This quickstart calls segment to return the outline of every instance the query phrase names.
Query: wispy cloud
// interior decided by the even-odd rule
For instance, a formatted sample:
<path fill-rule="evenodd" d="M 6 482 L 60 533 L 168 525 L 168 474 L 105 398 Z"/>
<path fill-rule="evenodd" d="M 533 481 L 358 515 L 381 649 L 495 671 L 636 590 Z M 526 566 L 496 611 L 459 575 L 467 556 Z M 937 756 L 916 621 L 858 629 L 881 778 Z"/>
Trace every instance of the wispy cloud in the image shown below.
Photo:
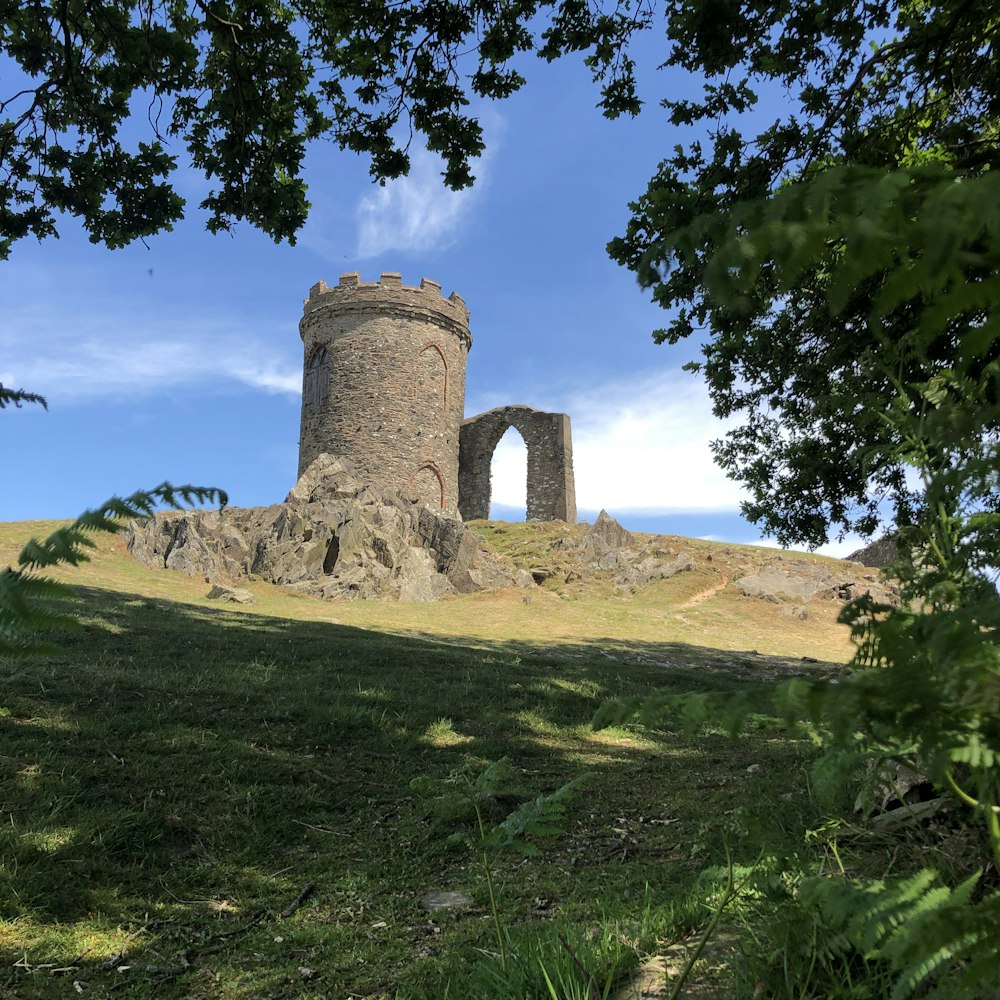
<path fill-rule="evenodd" d="M 445 187 L 441 175 L 441 162 L 438 157 L 423 150 L 413 154 L 410 175 L 389 182 L 362 198 L 357 209 L 358 236 L 357 257 L 364 259 L 377 257 L 389 251 L 422 252 L 443 249 L 457 241 L 477 194 L 477 189 L 451 190 Z"/>
<path fill-rule="evenodd" d="M 390 251 L 422 253 L 445 249 L 458 241 L 471 221 L 474 207 L 487 184 L 489 164 L 496 151 L 503 124 L 499 116 L 492 112 L 480 116 L 487 130 L 487 152 L 472 165 L 476 179 L 474 187 L 454 192 L 445 186 L 443 178 L 444 162 L 438 155 L 421 148 L 411 152 L 411 167 L 408 175 L 385 183 L 360 199 L 356 212 L 358 232 L 356 256 L 362 259 L 378 257 Z"/>
<path fill-rule="evenodd" d="M 294 394 L 301 390 L 301 364 L 293 350 L 276 350 L 263 340 L 223 326 L 178 320 L 137 322 L 134 315 L 90 314 L 85 317 L 64 315 L 55 309 L 35 307 L 16 316 L 8 314 L 0 331 L 0 355 L 3 359 L 3 384 L 22 386 L 56 400 L 83 402 L 98 398 L 126 398 L 148 395 L 180 386 L 211 384 L 222 387 L 238 384 L 268 392 Z"/>
<path fill-rule="evenodd" d="M 609 509 L 650 513 L 737 510 L 746 493 L 726 477 L 713 460 L 709 442 L 721 436 L 729 426 L 714 417 L 705 387 L 690 375 L 676 370 L 664 370 L 644 378 L 620 380 L 582 390 L 566 398 L 543 401 L 539 405 L 568 412 L 572 421 L 577 502 L 579 509 Z M 523 506 L 526 469 L 523 445 L 507 437 L 499 444 L 493 466 L 493 497 L 499 504 Z"/>

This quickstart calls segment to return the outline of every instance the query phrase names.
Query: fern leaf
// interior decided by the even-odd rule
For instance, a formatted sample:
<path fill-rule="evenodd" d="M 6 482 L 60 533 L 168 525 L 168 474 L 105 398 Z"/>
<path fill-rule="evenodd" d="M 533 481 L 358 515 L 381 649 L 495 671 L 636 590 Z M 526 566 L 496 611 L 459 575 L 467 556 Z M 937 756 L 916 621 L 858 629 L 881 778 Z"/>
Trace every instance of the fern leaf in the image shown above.
<path fill-rule="evenodd" d="M 72 590 L 65 585 L 34 573 L 38 569 L 60 565 L 77 565 L 89 559 L 89 550 L 96 546 L 90 534 L 97 532 L 114 533 L 122 530 L 127 520 L 149 516 L 159 504 L 177 508 L 181 502 L 219 502 L 222 507 L 229 501 L 225 492 L 214 488 L 187 485 L 175 487 L 165 482 L 149 491 L 139 491 L 126 498 L 112 497 L 97 509 L 86 511 L 70 525 L 56 530 L 43 540 L 30 539 L 18 556 L 18 569 L 6 568 L 0 571 L 0 654 L 51 653 L 55 646 L 28 638 L 31 633 L 75 626 L 75 620 L 68 612 L 54 610 L 39 602 L 71 598 Z M 11 398 L 11 393 L 0 385 L 0 401 Z"/>
<path fill-rule="evenodd" d="M 510 790 L 514 781 L 514 771 L 509 758 L 503 757 L 491 763 L 484 771 L 479 774 L 473 783 L 474 797 L 479 802 L 489 801 Z"/>
<path fill-rule="evenodd" d="M 22 390 L 13 390 L 6 387 L 0 382 L 0 410 L 12 405 L 18 409 L 25 403 L 29 403 L 38 404 L 47 410 L 47 401 L 40 395 Z"/>
<path fill-rule="evenodd" d="M 487 837 L 493 850 L 513 846 L 517 841 L 520 851 L 531 854 L 538 852 L 527 838 L 552 836 L 561 833 L 564 827 L 563 820 L 567 804 L 583 783 L 589 779 L 589 774 L 582 774 L 548 795 L 543 795 L 522 804 L 493 829 Z"/>

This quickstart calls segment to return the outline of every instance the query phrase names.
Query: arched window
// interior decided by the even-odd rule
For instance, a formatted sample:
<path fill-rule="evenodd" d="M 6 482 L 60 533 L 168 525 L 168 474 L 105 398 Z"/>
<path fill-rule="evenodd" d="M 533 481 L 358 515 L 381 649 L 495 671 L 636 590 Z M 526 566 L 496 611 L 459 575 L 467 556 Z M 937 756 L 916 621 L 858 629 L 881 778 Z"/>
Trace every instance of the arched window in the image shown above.
<path fill-rule="evenodd" d="M 489 517 L 494 520 L 521 521 L 526 519 L 528 484 L 528 448 L 522 432 L 511 424 L 499 439 L 489 459 L 490 510 Z"/>
<path fill-rule="evenodd" d="M 305 369 L 303 392 L 303 398 L 304 406 L 308 409 L 318 409 L 324 407 L 327 403 L 329 394 L 330 372 L 329 356 L 326 347 L 321 347 L 314 351 Z"/>
<path fill-rule="evenodd" d="M 439 398 L 443 409 L 447 409 L 448 403 L 449 374 L 447 361 L 441 348 L 435 343 L 428 343 L 421 348 L 418 353 L 418 383 L 423 387 L 424 391 L 435 395 Z"/>

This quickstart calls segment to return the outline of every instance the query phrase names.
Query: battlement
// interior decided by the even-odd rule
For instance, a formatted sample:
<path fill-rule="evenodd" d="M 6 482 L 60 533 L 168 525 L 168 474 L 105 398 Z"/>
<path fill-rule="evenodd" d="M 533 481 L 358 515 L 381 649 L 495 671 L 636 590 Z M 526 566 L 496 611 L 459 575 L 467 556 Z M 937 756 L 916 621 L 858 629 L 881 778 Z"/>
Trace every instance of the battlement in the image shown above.
<path fill-rule="evenodd" d="M 303 320 L 299 331 L 305 338 L 305 325 L 322 313 L 332 313 L 361 315 L 371 313 L 383 317 L 395 315 L 403 319 L 429 320 L 446 328 L 466 344 L 466 348 L 471 347 L 471 335 L 469 329 L 469 311 L 463 299 L 453 291 L 449 297 L 443 297 L 440 283 L 423 277 L 419 286 L 404 285 L 399 272 L 383 272 L 377 282 L 364 282 L 356 271 L 341 274 L 338 285 L 330 286 L 322 279 L 313 285 L 304 304 Z"/>
<path fill-rule="evenodd" d="M 468 317 L 469 310 L 462 296 L 453 291 L 446 299 L 441 290 L 441 283 L 427 278 L 421 278 L 419 285 L 404 285 L 402 275 L 397 271 L 383 271 L 377 281 L 363 281 L 357 271 L 349 271 L 340 276 L 340 281 L 332 287 L 321 278 L 309 290 L 309 297 L 304 302 L 306 309 L 331 294 L 343 294 L 344 290 L 349 293 L 363 290 L 369 293 L 381 294 L 387 292 L 391 295 L 397 292 L 421 294 L 438 298 L 463 310 Z"/>

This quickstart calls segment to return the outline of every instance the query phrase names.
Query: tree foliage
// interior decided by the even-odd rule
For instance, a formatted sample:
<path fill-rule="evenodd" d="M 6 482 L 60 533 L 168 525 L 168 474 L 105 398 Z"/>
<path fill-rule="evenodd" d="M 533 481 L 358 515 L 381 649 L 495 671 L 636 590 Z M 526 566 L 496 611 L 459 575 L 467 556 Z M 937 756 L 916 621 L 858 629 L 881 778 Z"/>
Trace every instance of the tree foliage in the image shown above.
<path fill-rule="evenodd" d="M 18 390 L 9 389 L 0 382 L 0 410 L 12 406 L 16 408 L 21 408 L 25 403 L 38 404 L 47 409 L 47 403 L 44 397 L 34 393 L 28 392 L 22 389 Z"/>
<path fill-rule="evenodd" d="M 4 90 L 0 94 L 0 258 L 19 237 L 53 235 L 60 211 L 78 216 L 93 239 L 114 247 L 167 228 L 183 215 L 185 204 L 171 183 L 181 144 L 212 187 L 201 204 L 214 231 L 244 219 L 276 238 L 293 240 L 309 209 L 301 164 L 309 141 L 324 138 L 368 157 L 377 180 L 405 174 L 414 135 L 444 158 L 444 181 L 455 188 L 472 183 L 470 162 L 484 147 L 472 100 L 505 98 L 524 85 L 524 55 L 582 55 L 599 84 L 605 114 L 634 113 L 639 106 L 629 42 L 641 29 L 662 25 L 664 64 L 689 72 L 698 97 L 666 95 L 665 115 L 692 136 L 660 165 L 623 235 L 609 246 L 671 314 L 658 338 L 672 343 L 697 334 L 716 412 L 738 423 L 716 447 L 721 466 L 749 488 L 746 515 L 785 542 L 822 543 L 831 530 L 874 531 L 887 500 L 898 523 L 913 521 L 921 496 L 910 488 L 891 433 L 880 416 L 892 387 L 871 357 L 867 308 L 885 278 L 877 269 L 863 276 L 834 317 L 826 305 L 831 266 L 845 247 L 832 245 L 799 274 L 794 288 L 782 287 L 768 265 L 737 303 L 709 294 L 703 275 L 742 206 L 843 164 L 887 171 L 932 165 L 963 178 L 982 176 L 999 164 L 1000 85 L 995 4 L 988 0 L 808 0 L 776 5 L 768 0 L 621 0 L 616 4 L 570 0 L 331 3 L 326 0 L 123 0 L 73 0 L 52 4 L 0 0 Z M 921 305 L 915 302 L 882 318 L 886 343 L 902 342 Z M 946 344 L 901 373 L 918 383 L 949 363 Z"/>
<path fill-rule="evenodd" d="M 1000 69 L 996 48 L 997 6 L 988 0 L 801 0 L 789 5 L 753 0 L 671 4 L 668 32 L 673 44 L 668 63 L 707 75 L 702 99 L 665 101 L 673 124 L 700 126 L 706 134 L 674 149 L 636 203 L 626 234 L 609 245 L 613 257 L 632 268 L 672 316 L 657 338 L 673 344 L 696 333 L 704 343 L 701 363 L 718 415 L 741 421 L 715 448 L 722 467 L 751 491 L 744 513 L 783 542 L 823 543 L 831 528 L 872 533 L 887 500 L 897 523 L 912 522 L 921 497 L 908 486 L 897 434 L 883 419 L 886 400 L 895 394 L 892 378 L 919 384 L 950 365 L 951 341 L 945 338 L 919 352 L 906 345 L 912 329 L 924 322 L 920 291 L 878 313 L 878 341 L 873 340 L 872 301 L 896 294 L 889 277 L 895 251 L 890 240 L 885 258 L 854 267 L 854 245 L 832 231 L 827 246 L 800 248 L 802 210 L 819 219 L 844 166 L 872 171 L 850 180 L 860 230 L 917 209 L 923 211 L 924 249 L 933 241 L 937 210 L 952 213 L 961 197 L 948 195 L 948 182 L 985 176 L 999 165 Z M 994 291 L 983 286 L 982 262 L 951 255 L 954 243 L 942 240 L 924 260 L 921 280 L 943 265 L 950 281 L 961 271 L 983 294 L 970 296 L 955 325 L 982 323 L 983 303 Z M 772 260 L 748 239 L 733 239 L 753 223 L 789 228 L 780 259 Z M 736 298 L 717 294 L 725 267 L 746 268 L 734 255 L 748 254 L 753 276 Z M 935 173 L 937 197 L 923 201 L 922 170 Z M 890 378 L 880 359 L 887 350 L 894 355 Z M 809 182 L 782 198 L 786 185 Z M 754 110 L 763 97 L 767 112 Z"/>
<path fill-rule="evenodd" d="M 627 39 L 652 16 L 645 0 L 624 0 L 607 12 L 582 0 L 490 2 L 486 0 L 443 0 L 433 3 L 375 0 L 149 0 L 66 0 L 55 4 L 0 0 L 0 51 L 7 58 L 0 101 L 0 260 L 19 237 L 54 235 L 57 211 L 78 216 L 93 240 L 114 248 L 169 227 L 184 214 L 184 202 L 169 180 L 178 163 L 175 143 L 181 142 L 213 187 L 201 205 L 214 232 L 243 218 L 278 240 L 293 240 L 309 209 L 301 166 L 308 142 L 322 137 L 371 158 L 371 173 L 380 180 L 407 173 L 409 138 L 416 130 L 445 161 L 444 180 L 455 189 L 471 184 L 470 160 L 483 150 L 482 129 L 469 108 L 471 98 L 504 98 L 525 83 L 512 60 L 530 50 L 549 60 L 565 52 L 581 52 L 602 88 L 602 105 L 609 115 L 638 108 Z"/>
<path fill-rule="evenodd" d="M 753 309 L 763 281 L 777 298 L 794 296 L 804 284 L 815 288 L 833 325 L 858 313 L 858 366 L 879 388 L 878 433 L 856 443 L 860 469 L 890 465 L 910 471 L 915 497 L 912 523 L 899 533 L 900 556 L 892 571 L 902 580 L 899 605 L 882 605 L 865 596 L 848 604 L 840 615 L 857 641 L 852 672 L 834 684 L 797 679 L 777 691 L 777 710 L 792 726 L 807 719 L 823 748 L 816 767 L 815 789 L 854 779 L 865 764 L 904 761 L 925 774 L 983 830 L 983 864 L 1000 868 L 1000 595 L 995 584 L 1000 543 L 1000 174 L 960 172 L 950 163 L 920 161 L 907 167 L 834 166 L 696 222 L 670 238 L 680 255 L 695 253 L 710 240 L 715 249 L 702 262 L 705 300 L 736 316 Z M 952 892 L 927 871 L 909 885 L 850 885 L 823 880 L 813 887 L 813 900 L 830 921 L 849 906 L 860 914 L 840 928 L 844 944 L 890 962 L 896 971 L 894 998 L 913 995 L 992 996 L 1000 976 L 994 938 L 1000 896 L 994 889 L 972 906 L 970 882 Z M 637 711 L 648 720 L 666 712 L 698 725 L 715 706 L 690 698 L 628 701 L 607 706 L 597 724 L 621 721 Z M 735 728 L 747 711 L 738 701 L 721 706 Z"/>

